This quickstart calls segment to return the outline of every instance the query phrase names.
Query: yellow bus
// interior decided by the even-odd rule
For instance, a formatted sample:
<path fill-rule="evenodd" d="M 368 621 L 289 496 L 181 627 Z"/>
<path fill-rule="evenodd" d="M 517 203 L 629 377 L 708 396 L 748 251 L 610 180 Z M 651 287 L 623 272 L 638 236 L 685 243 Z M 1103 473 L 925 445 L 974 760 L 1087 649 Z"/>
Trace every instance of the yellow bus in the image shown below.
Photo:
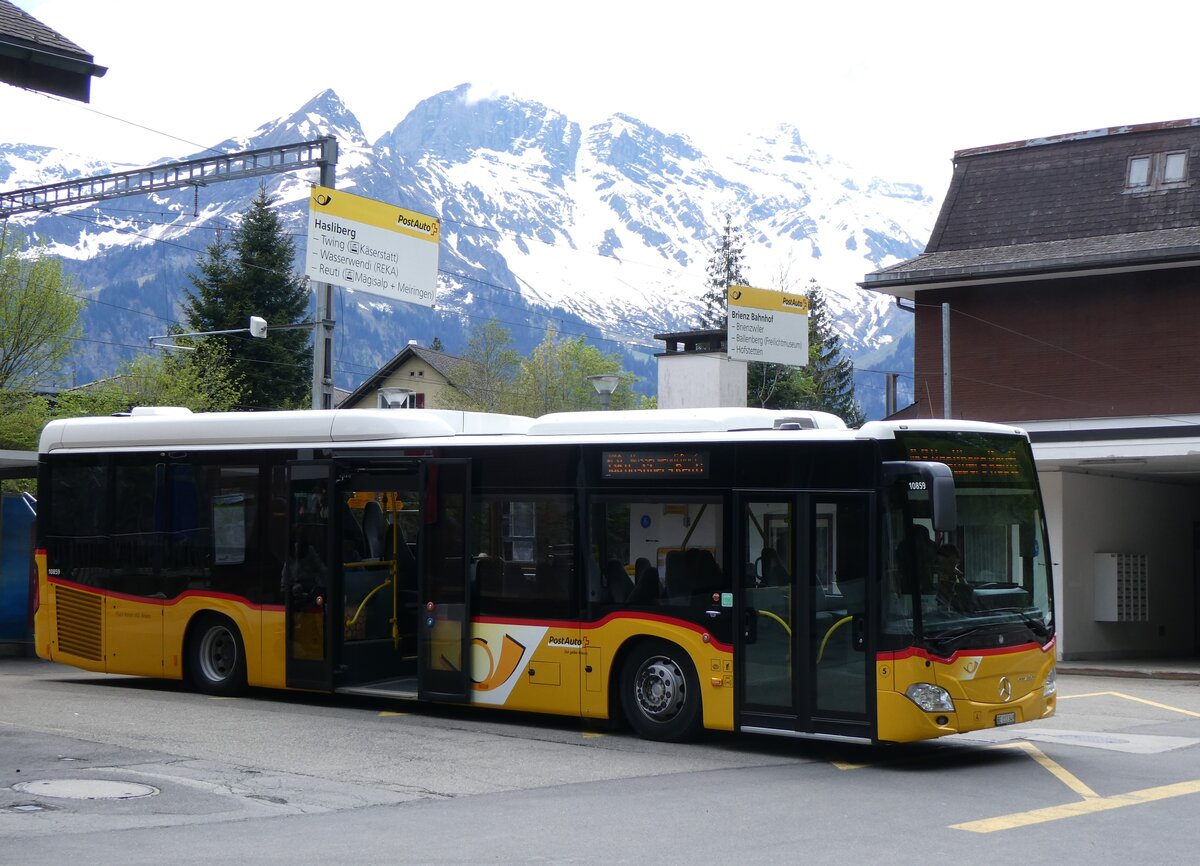
<path fill-rule="evenodd" d="M 870 422 L 855 430 L 820 412 L 724 409 L 562 413 L 536 419 L 438 410 L 346 410 L 210 414 L 158 408 L 115 417 L 58 420 L 47 425 L 40 442 L 35 636 L 38 656 L 87 670 L 190 681 L 201 692 L 233 696 L 249 686 L 461 703 L 628 723 L 641 737 L 681 741 L 703 728 L 868 742 L 905 742 L 1044 718 L 1055 709 L 1055 639 L 1050 561 L 1043 510 L 1027 435 L 1012 427 L 961 421 Z"/>

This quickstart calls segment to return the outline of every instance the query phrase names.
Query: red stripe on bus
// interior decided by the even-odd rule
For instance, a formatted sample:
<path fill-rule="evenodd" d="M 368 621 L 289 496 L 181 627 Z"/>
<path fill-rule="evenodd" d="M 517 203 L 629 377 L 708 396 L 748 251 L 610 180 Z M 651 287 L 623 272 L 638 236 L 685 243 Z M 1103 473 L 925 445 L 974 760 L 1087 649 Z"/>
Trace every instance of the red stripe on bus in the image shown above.
<path fill-rule="evenodd" d="M 918 647 L 911 647 L 901 651 L 877 653 L 877 661 L 896 661 L 908 658 L 916 658 L 943 663 L 953 663 L 961 656 L 997 656 L 1014 654 L 1039 649 L 1043 652 L 1048 652 L 1055 646 L 1056 637 L 1050 640 L 1047 644 L 1043 645 L 1033 641 L 1007 647 L 991 648 L 969 648 L 958 650 L 948 657 L 942 657 Z"/>
<path fill-rule="evenodd" d="M 722 652 L 732 652 L 732 646 L 712 638 L 711 632 L 698 625 L 677 618 L 659 614 L 629 611 L 621 611 L 608 614 L 597 621 L 588 621 L 533 619 L 490 616 L 472 617 L 472 621 L 484 624 L 497 624 L 539 626 L 553 628 L 578 628 L 582 630 L 592 630 L 597 629 L 616 619 L 628 619 L 657 622 L 687 629 L 702 635 L 709 635 L 709 645 Z"/>

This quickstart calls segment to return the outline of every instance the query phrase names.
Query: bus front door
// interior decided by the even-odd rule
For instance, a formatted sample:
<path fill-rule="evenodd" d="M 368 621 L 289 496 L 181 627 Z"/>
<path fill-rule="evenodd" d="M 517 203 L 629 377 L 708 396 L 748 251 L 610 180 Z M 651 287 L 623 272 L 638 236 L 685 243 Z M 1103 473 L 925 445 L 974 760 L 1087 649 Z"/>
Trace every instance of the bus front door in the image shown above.
<path fill-rule="evenodd" d="M 418 567 L 418 698 L 448 702 L 467 702 L 470 698 L 471 681 L 469 668 L 471 631 L 469 568 L 466 540 L 470 517 L 469 508 L 470 468 L 468 460 L 433 459 L 422 462 L 422 525 Z"/>
<path fill-rule="evenodd" d="M 739 587 L 742 622 L 736 638 L 738 726 L 742 728 L 813 733 L 868 740 L 872 735 L 873 670 L 868 611 L 870 497 L 854 494 L 820 494 L 792 495 L 744 494 L 738 498 L 737 549 L 744 572 Z"/>

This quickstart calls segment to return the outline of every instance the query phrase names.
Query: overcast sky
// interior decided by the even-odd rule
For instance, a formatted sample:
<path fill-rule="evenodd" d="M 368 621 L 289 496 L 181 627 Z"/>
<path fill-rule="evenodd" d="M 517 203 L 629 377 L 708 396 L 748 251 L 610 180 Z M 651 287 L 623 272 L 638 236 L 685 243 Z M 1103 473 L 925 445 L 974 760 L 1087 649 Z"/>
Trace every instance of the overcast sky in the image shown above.
<path fill-rule="evenodd" d="M 1009 0 L 1005 3 L 739 0 L 725 3 L 609 0 L 601 4 L 534 0 L 393 3 L 379 0 L 204 0 L 15 0 L 16 4 L 92 53 L 109 72 L 93 82 L 90 106 L 0 86 L 0 141 L 61 146 L 86 156 L 136 163 L 187 155 L 292 111 L 325 88 L 337 90 L 372 141 L 397 124 L 419 100 L 466 82 L 547 105 L 586 125 L 620 111 L 668 132 L 685 133 L 699 145 L 788 122 L 812 147 L 889 180 L 921 183 L 937 198 L 945 191 L 954 150 L 1097 128 L 1200 116 L 1195 48 L 1200 3 L 1151 0 L 1132 3 Z"/>

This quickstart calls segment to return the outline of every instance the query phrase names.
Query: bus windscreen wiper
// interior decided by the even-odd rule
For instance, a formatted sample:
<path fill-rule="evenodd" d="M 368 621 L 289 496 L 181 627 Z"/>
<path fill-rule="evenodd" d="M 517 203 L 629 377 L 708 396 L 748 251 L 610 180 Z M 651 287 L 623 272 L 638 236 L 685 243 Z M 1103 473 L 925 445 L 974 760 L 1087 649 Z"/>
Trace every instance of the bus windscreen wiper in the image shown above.
<path fill-rule="evenodd" d="M 1014 614 L 1022 620 L 1035 634 L 1044 639 L 1049 636 L 1049 628 L 1041 617 L 1033 614 L 1026 610 L 1019 608 L 998 608 L 991 611 L 993 613 L 1009 613 Z"/>

